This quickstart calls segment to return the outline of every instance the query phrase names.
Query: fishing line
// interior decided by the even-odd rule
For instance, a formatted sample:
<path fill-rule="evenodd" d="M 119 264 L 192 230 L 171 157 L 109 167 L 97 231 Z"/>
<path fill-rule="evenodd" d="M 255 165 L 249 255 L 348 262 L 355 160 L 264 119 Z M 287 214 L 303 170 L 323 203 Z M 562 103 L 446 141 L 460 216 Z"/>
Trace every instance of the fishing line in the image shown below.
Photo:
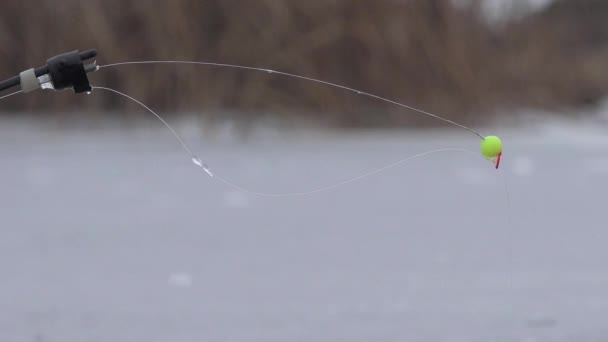
<path fill-rule="evenodd" d="M 356 94 L 374 99 L 413 111 L 465 130 L 473 134 L 481 139 L 481 153 L 485 158 L 493 161 L 496 169 L 498 169 L 501 161 L 502 152 L 502 142 L 500 138 L 496 136 L 484 136 L 476 130 L 439 115 L 374 94 L 347 86 L 319 79 L 301 75 L 280 71 L 264 68 L 232 64 L 198 61 L 164 60 L 148 60 L 146 61 L 133 61 L 113 63 L 104 65 L 95 65 L 94 71 L 115 67 L 139 65 L 171 64 L 204 66 L 252 71 L 278 75 L 323 85 L 348 91 Z"/>
<path fill-rule="evenodd" d="M 368 97 L 414 111 L 421 114 L 431 117 L 471 132 L 483 140 L 484 136 L 472 128 L 468 127 L 438 115 L 377 95 L 343 85 L 309 77 L 270 69 L 231 64 L 207 62 L 187 61 L 168 60 L 170 61 L 136 61 L 115 63 L 97 66 L 100 69 L 130 65 L 163 64 L 201 65 L 206 66 L 217 67 L 246 70 L 269 73 L 303 80 L 336 88 L 352 92 L 356 94 Z"/>
<path fill-rule="evenodd" d="M 253 191 L 238 185 L 213 173 L 209 167 L 205 164 L 201 160 L 184 141 L 170 124 L 159 114 L 144 103 L 129 95 L 112 88 L 97 86 L 92 86 L 92 89 L 97 90 L 107 91 L 125 98 L 134 102 L 161 121 L 163 125 L 167 127 L 175 138 L 176 138 L 193 163 L 204 171 L 209 176 L 229 187 L 235 190 L 248 194 L 265 197 L 284 197 L 305 196 L 315 194 L 332 190 L 364 179 L 387 170 L 407 163 L 416 159 L 434 154 L 450 152 L 460 152 L 469 154 L 480 158 L 478 154 L 470 150 L 454 148 L 444 148 L 420 153 L 407 157 L 403 158 L 385 166 L 328 186 L 309 191 L 288 193 L 269 193 Z"/>

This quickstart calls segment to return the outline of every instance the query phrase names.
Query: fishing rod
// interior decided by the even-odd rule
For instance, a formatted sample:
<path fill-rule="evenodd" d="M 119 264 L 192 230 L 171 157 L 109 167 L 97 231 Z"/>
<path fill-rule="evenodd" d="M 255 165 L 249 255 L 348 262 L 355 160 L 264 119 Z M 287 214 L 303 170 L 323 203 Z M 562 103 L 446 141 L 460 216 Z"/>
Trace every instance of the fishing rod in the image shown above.
<path fill-rule="evenodd" d="M 40 89 L 58 90 L 69 89 L 73 89 L 75 93 L 90 93 L 92 90 L 87 74 L 99 70 L 96 61 L 89 61 L 97 56 L 97 51 L 93 49 L 81 52 L 77 50 L 69 52 L 50 58 L 44 66 L 23 71 L 19 75 L 0 82 L 0 93 L 19 86 L 22 93 L 28 93 Z"/>
<path fill-rule="evenodd" d="M 39 89 L 48 90 L 59 90 L 72 89 L 76 94 L 85 93 L 89 94 L 94 90 L 108 91 L 126 98 L 136 103 L 160 120 L 171 132 L 177 139 L 190 157 L 192 162 L 203 169 L 205 173 L 238 190 L 254 193 L 237 186 L 215 175 L 191 150 L 172 127 L 157 113 L 139 100 L 117 90 L 105 87 L 91 86 L 87 74 L 107 68 L 134 65 L 173 64 L 194 65 L 236 69 L 268 73 L 305 81 L 340 89 L 404 108 L 433 118 L 447 123 L 474 134 L 481 139 L 480 151 L 484 158 L 492 161 L 496 169 L 499 167 L 503 150 L 500 138 L 492 135 L 484 136 L 475 130 L 439 115 L 370 93 L 335 83 L 300 75 L 263 68 L 231 64 L 207 62 L 170 60 L 166 61 L 151 60 L 145 61 L 131 61 L 102 65 L 98 65 L 94 59 L 97 55 L 97 51 L 93 49 L 81 52 L 77 50 L 69 52 L 50 58 L 44 66 L 23 71 L 19 75 L 0 82 L 0 93 L 13 88 L 20 87 L 16 92 L 0 97 L 2 99 L 20 93 L 29 93 Z M 282 195 L 255 193 L 266 196 L 281 196 L 304 195 L 328 190 L 360 179 L 411 160 L 433 153 L 455 151 L 455 149 L 440 149 L 400 160 L 388 166 L 337 184 L 324 188 L 307 192 Z"/>

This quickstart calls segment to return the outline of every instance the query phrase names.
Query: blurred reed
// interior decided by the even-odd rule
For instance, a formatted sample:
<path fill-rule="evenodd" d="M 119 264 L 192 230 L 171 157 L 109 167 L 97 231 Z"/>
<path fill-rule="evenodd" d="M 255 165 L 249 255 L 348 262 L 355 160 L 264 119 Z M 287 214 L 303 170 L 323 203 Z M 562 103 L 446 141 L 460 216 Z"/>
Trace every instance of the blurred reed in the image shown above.
<path fill-rule="evenodd" d="M 604 23 L 608 18 L 608 2 L 600 0 L 561 0 L 539 13 L 494 28 L 483 21 L 475 0 L 468 6 L 454 6 L 451 0 L 255 0 L 180 0 L 164 1 L 86 0 L 3 0 L 0 13 L 0 77 L 8 77 L 28 67 L 41 65 L 49 57 L 68 50 L 98 48 L 100 64 L 147 59 L 174 59 L 207 61 L 265 67 L 340 83 L 436 112 L 466 124 L 515 107 L 555 109 L 592 104 L 604 97 L 608 88 L 608 29 Z M 433 120 L 415 115 L 404 115 L 401 110 L 338 90 L 266 74 L 204 67 L 163 65 L 159 66 L 131 66 L 105 70 L 90 77 L 96 85 L 116 87 L 165 112 L 193 111 L 210 119 L 219 119 L 225 115 L 251 121 L 271 115 L 287 119 L 305 119 L 342 127 L 434 124 Z M 40 93 L 3 102 L 2 111 L 30 110 L 61 116 L 66 111 L 123 110 L 130 104 L 107 94 L 84 97 Z"/>

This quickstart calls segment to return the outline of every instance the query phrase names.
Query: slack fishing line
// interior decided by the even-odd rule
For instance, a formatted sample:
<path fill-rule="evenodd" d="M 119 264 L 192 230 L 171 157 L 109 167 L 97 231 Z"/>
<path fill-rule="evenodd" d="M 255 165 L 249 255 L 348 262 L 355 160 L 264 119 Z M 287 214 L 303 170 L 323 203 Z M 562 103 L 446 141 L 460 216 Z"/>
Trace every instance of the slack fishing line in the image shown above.
<path fill-rule="evenodd" d="M 268 73 L 301 80 L 340 89 L 404 108 L 435 119 L 472 133 L 481 139 L 480 148 L 483 157 L 493 161 L 497 170 L 499 166 L 502 153 L 502 141 L 496 136 L 483 136 L 478 131 L 441 116 L 377 95 L 343 85 L 305 76 L 270 69 L 239 65 L 208 62 L 168 60 L 133 61 L 99 65 L 94 61 L 88 61 L 97 56 L 97 50 L 88 50 L 83 52 L 74 51 L 59 55 L 48 60 L 46 65 L 39 68 L 27 70 L 10 79 L 0 82 L 0 92 L 18 86 L 22 89 L 1 97 L 0 100 L 21 93 L 28 93 L 39 89 L 56 90 L 73 89 L 76 94 L 85 93 L 89 94 L 94 90 L 106 91 L 125 98 L 137 104 L 154 116 L 167 128 L 178 141 L 193 163 L 202 169 L 207 175 L 236 190 L 258 196 L 273 197 L 303 196 L 328 191 L 355 182 L 419 158 L 439 153 L 454 152 L 462 152 L 478 156 L 473 152 L 465 149 L 449 148 L 438 149 L 421 153 L 401 159 L 385 166 L 335 184 L 310 191 L 279 194 L 266 193 L 253 191 L 237 185 L 213 173 L 209 167 L 197 156 L 168 122 L 161 115 L 139 100 L 127 94 L 111 88 L 91 85 L 88 79 L 88 73 L 95 72 L 103 69 L 133 65 L 152 65 L 156 64 L 191 65 L 237 69 Z"/>

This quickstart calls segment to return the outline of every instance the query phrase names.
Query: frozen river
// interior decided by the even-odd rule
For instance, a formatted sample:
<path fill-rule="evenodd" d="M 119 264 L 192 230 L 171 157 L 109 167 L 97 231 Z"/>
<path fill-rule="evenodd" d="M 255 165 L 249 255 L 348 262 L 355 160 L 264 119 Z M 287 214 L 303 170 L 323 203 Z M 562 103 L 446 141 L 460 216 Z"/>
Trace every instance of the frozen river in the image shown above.
<path fill-rule="evenodd" d="M 239 193 L 211 179 L 192 164 L 164 129 L 121 129 L 45 128 L 37 122 L 2 121 L 0 127 L 0 341 L 15 342 L 297 341 L 526 342 L 544 341 L 599 342 L 608 340 L 608 236 L 605 193 L 608 188 L 608 141 L 601 132 L 581 134 L 557 127 L 547 129 L 541 134 L 503 132 L 506 148 L 501 175 L 480 158 L 457 152 L 432 155 L 328 192 L 302 197 L 267 198 Z M 466 133 L 392 132 L 253 134 L 247 141 L 201 138 L 187 132 L 185 138 L 218 175 L 254 191 L 281 193 L 306 191 L 332 184 L 414 154 L 438 148 L 477 149 L 478 140 Z M 505 180 L 511 196 L 510 208 L 506 201 Z"/>

